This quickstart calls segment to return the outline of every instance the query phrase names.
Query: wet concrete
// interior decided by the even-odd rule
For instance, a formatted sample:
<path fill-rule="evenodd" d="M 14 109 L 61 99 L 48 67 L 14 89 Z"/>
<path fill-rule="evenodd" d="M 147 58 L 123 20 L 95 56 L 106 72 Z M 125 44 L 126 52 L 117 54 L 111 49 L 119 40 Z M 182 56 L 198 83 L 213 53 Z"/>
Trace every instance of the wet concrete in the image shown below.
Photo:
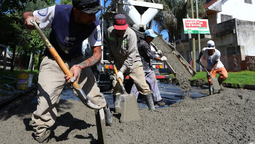
<path fill-rule="evenodd" d="M 176 85 L 169 83 L 167 84 L 159 82 L 159 84 L 158 82 L 160 92 L 162 97 L 166 103 L 167 104 L 163 107 L 160 107 L 156 106 L 156 108 L 165 108 L 170 106 L 171 105 L 181 101 L 185 98 L 183 97 L 189 96 L 193 99 L 199 98 L 200 97 L 207 96 L 206 93 L 200 93 L 201 89 L 195 87 L 191 87 L 189 83 L 188 85 L 185 80 L 181 79 L 180 81 L 179 79 L 179 83 L 182 83 L 182 85 Z M 73 93 L 72 89 L 68 86 L 66 86 L 63 91 L 61 97 L 61 99 L 66 100 L 70 99 L 72 100 L 76 100 L 80 101 L 78 97 Z M 110 108 L 114 108 L 114 106 L 112 94 L 111 92 L 105 92 L 103 93 Z M 141 108 L 148 108 L 145 101 L 142 97 L 140 97 L 137 99 L 138 107 Z M 208 90 L 206 89 L 205 89 L 206 91 Z M 36 101 L 35 99 L 34 102 Z"/>
<path fill-rule="evenodd" d="M 166 108 L 157 108 L 152 112 L 145 108 L 140 108 L 141 120 L 125 123 L 121 123 L 117 114 L 112 109 L 111 111 L 113 118 L 113 126 L 107 127 L 106 132 L 107 143 L 112 144 L 129 144 L 133 143 L 146 144 L 150 143 L 157 144 L 163 144 L 167 143 L 182 144 L 212 143 L 235 144 L 246 144 L 255 142 L 255 102 L 254 91 L 250 90 L 224 88 L 221 93 L 209 96 L 201 96 L 201 91 L 208 91 L 208 89 L 197 89 L 191 86 L 191 91 L 184 94 L 184 100 L 181 99 L 181 88 L 177 85 L 159 83 L 160 89 L 163 97 L 168 102 Z M 97 133 L 95 117 L 95 112 L 85 106 L 80 101 L 67 99 L 69 100 L 61 100 L 57 107 L 58 113 L 57 121 L 52 128 L 52 135 L 48 144 L 62 143 L 60 144 L 81 143 L 86 143 L 94 144 L 97 139 Z M 37 143 L 31 136 L 33 130 L 29 123 L 31 119 L 31 114 L 36 108 L 36 103 L 29 103 L 2 120 L 0 127 L 2 135 L 0 135 L 1 143 L 7 144 L 14 143 Z M 112 100 L 111 93 L 105 93 L 107 100 Z M 76 97 L 69 89 L 70 98 L 75 99 Z M 190 96 L 187 96 L 189 92 Z"/>
<path fill-rule="evenodd" d="M 191 79 L 196 73 L 192 67 L 189 64 L 181 55 L 179 52 L 169 45 L 167 43 L 163 38 L 158 36 L 152 42 L 156 49 L 160 50 L 164 53 L 162 54 L 167 57 L 167 62 L 172 68 L 173 69 L 172 72 L 175 73 L 175 76 L 179 82 L 180 88 L 182 89 L 181 93 L 183 96 L 185 92 L 186 93 L 191 90 L 190 82 L 189 79 Z"/>

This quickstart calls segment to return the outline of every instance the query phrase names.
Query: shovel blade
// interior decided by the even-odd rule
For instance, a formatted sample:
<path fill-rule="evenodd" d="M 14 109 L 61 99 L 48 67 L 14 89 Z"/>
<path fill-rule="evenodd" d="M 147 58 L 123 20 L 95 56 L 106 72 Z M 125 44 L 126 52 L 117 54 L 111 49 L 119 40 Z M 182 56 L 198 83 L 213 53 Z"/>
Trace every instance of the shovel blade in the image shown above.
<path fill-rule="evenodd" d="M 218 82 L 217 78 L 212 78 L 212 82 L 213 84 L 214 90 L 218 90 L 216 91 L 220 90 L 220 86 Z"/>
<path fill-rule="evenodd" d="M 88 99 L 86 95 L 82 89 L 78 89 L 74 87 L 74 91 L 75 91 L 77 96 L 83 103 L 83 104 L 92 109 L 99 109 L 102 107 L 98 107 L 100 106 L 94 104 Z"/>
<path fill-rule="evenodd" d="M 120 107 L 120 111 L 121 115 L 120 122 L 126 122 L 140 120 L 141 118 L 139 111 L 138 105 L 137 103 L 136 96 L 133 94 L 123 94 L 122 96 L 121 94 Z"/>

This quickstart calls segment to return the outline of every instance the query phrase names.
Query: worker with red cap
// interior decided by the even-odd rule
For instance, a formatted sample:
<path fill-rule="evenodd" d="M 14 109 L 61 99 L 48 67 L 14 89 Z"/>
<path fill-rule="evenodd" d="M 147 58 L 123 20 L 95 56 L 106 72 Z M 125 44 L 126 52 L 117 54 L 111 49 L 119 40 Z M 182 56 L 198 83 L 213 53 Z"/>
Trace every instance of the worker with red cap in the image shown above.
<path fill-rule="evenodd" d="M 123 14 L 117 14 L 114 18 L 114 25 L 108 28 L 107 33 L 108 31 L 107 38 L 107 46 L 109 49 L 109 54 L 108 59 L 110 60 L 114 60 L 114 62 L 117 68 L 118 72 L 113 81 L 113 95 L 115 103 L 117 103 L 120 101 L 119 99 L 122 90 L 120 85 L 118 81 L 117 80 L 119 77 L 123 82 L 125 76 L 130 75 L 128 76 L 132 79 L 136 86 L 139 92 L 146 97 L 146 103 L 150 110 L 154 110 L 155 109 L 152 95 L 152 91 L 150 90 L 149 86 L 146 82 L 144 74 L 143 67 L 137 46 L 137 37 L 134 31 L 130 28 L 129 28 L 126 20 L 126 16 Z"/>

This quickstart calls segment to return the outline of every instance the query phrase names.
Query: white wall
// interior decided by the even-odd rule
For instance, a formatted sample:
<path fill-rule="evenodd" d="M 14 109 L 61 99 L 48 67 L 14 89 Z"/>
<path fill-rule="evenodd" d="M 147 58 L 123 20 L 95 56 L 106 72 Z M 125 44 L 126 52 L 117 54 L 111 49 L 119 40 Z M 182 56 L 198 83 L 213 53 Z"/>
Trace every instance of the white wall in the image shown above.
<path fill-rule="evenodd" d="M 230 15 L 232 15 L 233 18 L 238 18 L 236 19 L 251 21 L 255 21 L 255 16 L 252 15 L 255 14 L 255 1 L 253 0 L 252 0 L 252 4 L 245 3 L 244 0 L 222 0 L 222 12 L 218 13 L 217 16 L 217 23 L 221 23 L 221 14 Z"/>
<path fill-rule="evenodd" d="M 237 38 L 238 45 L 243 46 L 244 46 L 245 50 L 245 55 L 250 56 L 255 56 L 255 49 L 254 51 L 255 43 L 255 22 L 253 22 L 237 20 L 238 28 L 237 26 L 236 32 L 238 39 Z"/>

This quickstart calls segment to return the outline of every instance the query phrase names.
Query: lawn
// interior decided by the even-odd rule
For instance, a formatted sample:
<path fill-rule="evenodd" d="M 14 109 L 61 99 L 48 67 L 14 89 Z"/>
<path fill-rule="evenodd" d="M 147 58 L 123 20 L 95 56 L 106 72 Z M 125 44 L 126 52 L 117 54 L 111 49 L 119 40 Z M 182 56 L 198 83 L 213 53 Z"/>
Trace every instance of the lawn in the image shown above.
<path fill-rule="evenodd" d="M 238 84 L 242 86 L 246 84 L 251 85 L 255 85 L 255 71 L 241 71 L 239 72 L 228 72 L 228 78 L 223 82 L 225 83 Z M 206 72 L 197 72 L 197 73 L 191 80 L 205 79 L 203 80 L 207 81 L 206 74 Z M 217 73 L 216 77 L 220 76 Z"/>
<path fill-rule="evenodd" d="M 255 71 L 242 71 L 238 72 L 228 72 L 229 77 L 228 78 L 228 79 L 223 82 L 226 83 L 230 83 L 235 85 L 238 84 L 241 86 L 245 85 L 246 84 L 251 85 L 255 85 Z M 9 84 L 15 87 L 16 87 L 17 84 L 15 80 L 19 74 L 24 73 L 34 74 L 33 81 L 33 83 L 36 83 L 38 79 L 38 73 L 40 73 L 36 70 L 32 72 L 29 70 L 24 70 L 22 71 L 18 70 L 14 70 L 14 72 L 6 71 L 5 72 L 1 71 L 0 72 L 0 89 L 3 89 L 5 86 L 5 84 Z M 197 73 L 191 80 L 205 79 L 203 80 L 206 81 L 207 81 L 206 74 L 206 72 L 197 72 Z M 2 76 L 8 77 L 10 78 L 5 78 L 1 77 Z M 216 77 L 220 76 L 217 73 Z M 172 77 L 173 77 L 172 73 L 171 76 Z M 15 79 L 10 79 L 13 78 Z"/>

